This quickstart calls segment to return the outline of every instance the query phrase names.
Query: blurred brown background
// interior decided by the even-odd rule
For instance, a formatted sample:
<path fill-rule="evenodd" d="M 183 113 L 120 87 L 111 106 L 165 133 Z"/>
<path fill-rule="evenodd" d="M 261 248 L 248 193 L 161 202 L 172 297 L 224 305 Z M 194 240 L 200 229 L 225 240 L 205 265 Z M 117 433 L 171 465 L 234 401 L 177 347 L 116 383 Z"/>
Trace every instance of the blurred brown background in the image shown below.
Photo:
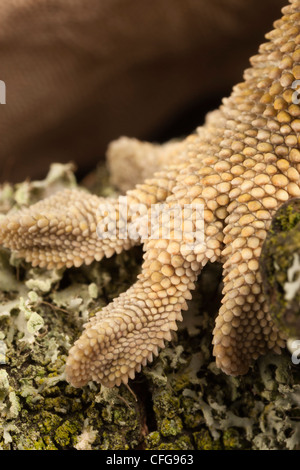
<path fill-rule="evenodd" d="M 219 105 L 222 96 L 230 94 L 231 86 L 242 79 L 242 70 L 249 65 L 248 58 L 256 52 L 266 32 L 272 29 L 272 21 L 278 18 L 286 0 L 51 0 L 0 0 L 0 79 L 6 82 L 7 105 L 0 105 L 0 181 L 20 181 L 28 177 L 32 179 L 44 177 L 52 161 L 66 162 L 71 160 L 77 163 L 79 178 L 91 170 L 104 155 L 108 142 L 122 135 L 133 136 L 143 139 L 161 141 L 191 131 L 202 122 L 205 112 Z"/>

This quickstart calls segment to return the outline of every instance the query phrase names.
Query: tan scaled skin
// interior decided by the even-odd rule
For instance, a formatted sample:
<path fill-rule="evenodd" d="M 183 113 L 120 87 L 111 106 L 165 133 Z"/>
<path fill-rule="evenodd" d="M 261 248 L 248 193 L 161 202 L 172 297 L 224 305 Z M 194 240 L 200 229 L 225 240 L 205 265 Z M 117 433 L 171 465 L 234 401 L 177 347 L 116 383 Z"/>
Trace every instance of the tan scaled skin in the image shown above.
<path fill-rule="evenodd" d="M 217 365 L 227 374 L 236 375 L 245 374 L 253 361 L 270 350 L 278 353 L 285 344 L 284 339 L 271 320 L 262 290 L 261 278 L 258 269 L 258 258 L 273 214 L 283 202 L 300 194 L 299 178 L 300 164 L 299 138 L 300 124 L 300 109 L 295 99 L 293 82 L 300 78 L 300 0 L 292 0 L 290 5 L 283 9 L 283 17 L 275 23 L 275 29 L 267 35 L 268 41 L 260 47 L 258 55 L 251 58 L 251 68 L 245 71 L 244 82 L 237 85 L 219 109 L 208 116 L 205 125 L 171 151 L 170 166 L 163 168 L 151 178 L 127 193 L 129 205 L 143 203 L 143 208 L 133 216 L 117 212 L 118 231 L 126 221 L 137 221 L 142 233 L 144 217 L 154 204 L 165 201 L 168 208 L 194 204 L 204 204 L 205 234 L 204 243 L 189 246 L 189 235 L 199 230 L 194 212 L 190 211 L 184 223 L 188 229 L 182 240 L 178 235 L 183 223 L 175 211 L 171 218 L 171 237 L 166 237 L 163 214 L 155 220 L 154 231 L 158 238 L 144 240 L 145 253 L 142 271 L 135 284 L 92 318 L 70 351 L 66 367 L 67 378 L 72 385 L 79 387 L 93 380 L 110 387 L 124 383 L 152 359 L 170 338 L 191 294 L 196 278 L 207 261 L 222 261 L 224 265 L 224 295 L 213 333 L 214 353 Z M 17 213 L 9 215 L 1 222 L 0 233 L 1 242 L 35 265 L 47 267 L 79 265 L 97 260 L 138 243 L 140 239 L 100 238 L 95 230 L 98 224 L 110 235 L 110 210 L 118 204 L 113 200 L 104 200 L 80 191 L 66 190 Z M 148 155 L 152 146 L 123 141 L 116 149 L 115 158 L 120 158 L 122 146 L 127 159 L 128 145 L 142 156 L 144 147 Z M 104 222 L 105 212 L 100 216 L 97 208 L 106 207 L 110 203 L 108 222 Z"/>

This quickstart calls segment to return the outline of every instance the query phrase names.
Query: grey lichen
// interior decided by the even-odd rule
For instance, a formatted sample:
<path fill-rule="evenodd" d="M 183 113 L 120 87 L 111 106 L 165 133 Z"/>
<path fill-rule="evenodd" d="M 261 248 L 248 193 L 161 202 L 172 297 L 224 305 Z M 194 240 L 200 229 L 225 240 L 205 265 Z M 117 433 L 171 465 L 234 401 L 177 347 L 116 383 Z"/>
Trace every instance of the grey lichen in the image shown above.
<path fill-rule="evenodd" d="M 300 366 L 293 365 L 288 351 L 280 357 L 266 356 L 245 377 L 235 378 L 225 375 L 217 369 L 211 355 L 211 336 L 215 315 L 219 307 L 221 287 L 221 266 L 208 265 L 198 283 L 198 288 L 177 334 L 176 345 L 171 342 L 150 367 L 146 367 L 130 384 L 131 390 L 123 386 L 110 389 L 90 383 L 81 389 L 72 388 L 64 379 L 65 360 L 70 346 L 78 336 L 87 317 L 131 285 L 139 271 L 142 254 L 141 250 L 137 248 L 106 260 L 78 269 L 50 271 L 35 268 L 11 257 L 8 252 L 0 251 L 0 344 L 5 345 L 5 359 L 0 366 L 0 448 L 5 449 L 111 449 L 163 449 L 167 450 L 218 449 L 300 449 L 300 443 Z M 55 188 L 76 184 L 69 166 L 59 166 L 42 182 L 25 183 L 17 188 L 4 188 L 0 192 L 1 209 L 5 212 L 21 201 L 32 201 Z M 110 187 L 103 185 L 103 192 L 113 191 Z"/>

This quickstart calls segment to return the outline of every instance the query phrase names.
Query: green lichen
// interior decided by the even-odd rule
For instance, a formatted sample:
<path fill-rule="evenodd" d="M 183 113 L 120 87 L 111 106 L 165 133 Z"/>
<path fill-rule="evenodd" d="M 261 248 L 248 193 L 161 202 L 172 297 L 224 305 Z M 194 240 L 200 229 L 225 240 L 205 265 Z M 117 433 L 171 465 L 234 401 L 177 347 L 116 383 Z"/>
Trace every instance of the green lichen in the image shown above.
<path fill-rule="evenodd" d="M 58 444 L 58 446 L 62 448 L 66 448 L 70 446 L 74 446 L 74 445 L 77 441 L 77 437 L 80 430 L 82 426 L 82 424 L 77 421 L 71 421 L 67 419 L 56 429 L 54 437 L 54 441 Z"/>
<path fill-rule="evenodd" d="M 300 205 L 300 199 L 292 199 L 286 203 L 278 210 L 273 218 L 271 226 L 263 246 L 260 260 L 260 264 L 264 288 L 270 308 L 271 315 L 278 327 L 285 333 L 287 337 L 298 337 L 300 334 L 300 311 L 299 307 L 300 301 Z"/>
<path fill-rule="evenodd" d="M 275 217 L 275 224 L 271 230 L 276 231 L 288 232 L 293 229 L 300 221 L 299 202 L 297 199 L 293 199 L 284 205 L 283 205 L 279 213 Z"/>
<path fill-rule="evenodd" d="M 183 426 L 181 419 L 177 416 L 176 415 L 173 419 L 164 418 L 161 423 L 160 428 L 160 429 L 162 436 L 166 437 L 171 436 L 176 436 L 182 432 Z"/>
<path fill-rule="evenodd" d="M 223 441 L 223 446 L 225 450 L 237 450 L 241 449 L 246 448 L 245 442 L 240 438 L 240 435 L 238 430 L 233 428 L 229 428 L 228 430 L 224 431 L 222 439 Z"/>
<path fill-rule="evenodd" d="M 213 439 L 208 430 L 204 429 L 201 430 L 193 433 L 193 437 L 195 442 L 196 449 L 199 450 L 220 450 L 222 449 L 220 441 L 218 439 L 216 440 Z"/>
<path fill-rule="evenodd" d="M 161 441 L 161 436 L 159 431 L 153 431 L 148 434 L 145 439 L 146 448 L 147 450 L 152 449 L 157 449 Z"/>
<path fill-rule="evenodd" d="M 171 443 L 164 442 L 160 444 L 157 448 L 157 450 L 189 450 L 193 448 L 193 446 L 189 436 L 185 435 L 182 435 L 175 441 Z"/>

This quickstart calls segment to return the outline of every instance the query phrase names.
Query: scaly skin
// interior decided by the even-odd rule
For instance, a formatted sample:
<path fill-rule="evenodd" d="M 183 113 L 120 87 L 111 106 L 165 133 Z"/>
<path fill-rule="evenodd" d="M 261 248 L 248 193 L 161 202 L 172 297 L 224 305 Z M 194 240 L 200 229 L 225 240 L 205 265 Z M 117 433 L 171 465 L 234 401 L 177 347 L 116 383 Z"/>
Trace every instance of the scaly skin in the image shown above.
<path fill-rule="evenodd" d="M 283 17 L 275 23 L 275 29 L 267 35 L 268 42 L 261 46 L 257 55 L 251 59 L 252 67 L 245 71 L 244 82 L 235 86 L 230 97 L 224 100 L 220 109 L 210 114 L 204 126 L 177 146 L 166 148 L 169 158 L 160 158 L 164 165 L 167 159 L 173 166 L 165 166 L 142 184 L 127 193 L 129 207 L 142 202 L 140 212 L 132 215 L 117 212 L 117 231 L 127 222 L 137 222 L 141 231 L 139 237 L 100 239 L 96 230 L 98 225 L 110 235 L 113 210 L 118 205 L 115 200 L 107 201 L 80 191 L 64 191 L 19 212 L 7 216 L 0 226 L 0 238 L 3 245 L 13 250 L 35 265 L 47 267 L 76 266 L 97 260 L 143 241 L 145 252 L 142 270 L 135 284 L 92 318 L 70 351 L 66 367 L 67 377 L 72 385 L 80 387 L 92 379 L 108 386 L 124 384 L 151 359 L 171 336 L 191 294 L 197 276 L 208 261 L 222 261 L 224 265 L 224 296 L 213 334 L 214 353 L 217 364 L 225 373 L 235 375 L 245 374 L 253 360 L 270 351 L 278 353 L 285 344 L 283 336 L 271 320 L 262 290 L 258 259 L 273 214 L 280 205 L 292 197 L 300 195 L 299 177 L 300 165 L 299 137 L 300 125 L 300 109 L 295 99 L 293 82 L 300 78 L 300 0 L 295 0 L 283 10 Z M 167 211 L 155 219 L 153 229 L 154 237 L 141 240 L 147 227 L 145 217 L 153 205 L 164 201 L 169 209 L 198 204 L 204 205 L 204 243 L 198 241 L 192 247 L 188 244 L 192 234 L 201 235 L 201 227 L 196 220 L 197 212 L 193 208 L 184 215 L 185 230 L 183 238 L 179 235 L 183 223 L 177 211 L 171 214 L 171 233 L 169 238 L 165 233 Z M 116 149 L 114 159 L 128 152 L 128 145 L 143 157 L 143 152 L 157 154 L 157 147 L 124 141 Z M 106 209 L 109 202 L 108 219 L 99 213 L 98 207 Z"/>

